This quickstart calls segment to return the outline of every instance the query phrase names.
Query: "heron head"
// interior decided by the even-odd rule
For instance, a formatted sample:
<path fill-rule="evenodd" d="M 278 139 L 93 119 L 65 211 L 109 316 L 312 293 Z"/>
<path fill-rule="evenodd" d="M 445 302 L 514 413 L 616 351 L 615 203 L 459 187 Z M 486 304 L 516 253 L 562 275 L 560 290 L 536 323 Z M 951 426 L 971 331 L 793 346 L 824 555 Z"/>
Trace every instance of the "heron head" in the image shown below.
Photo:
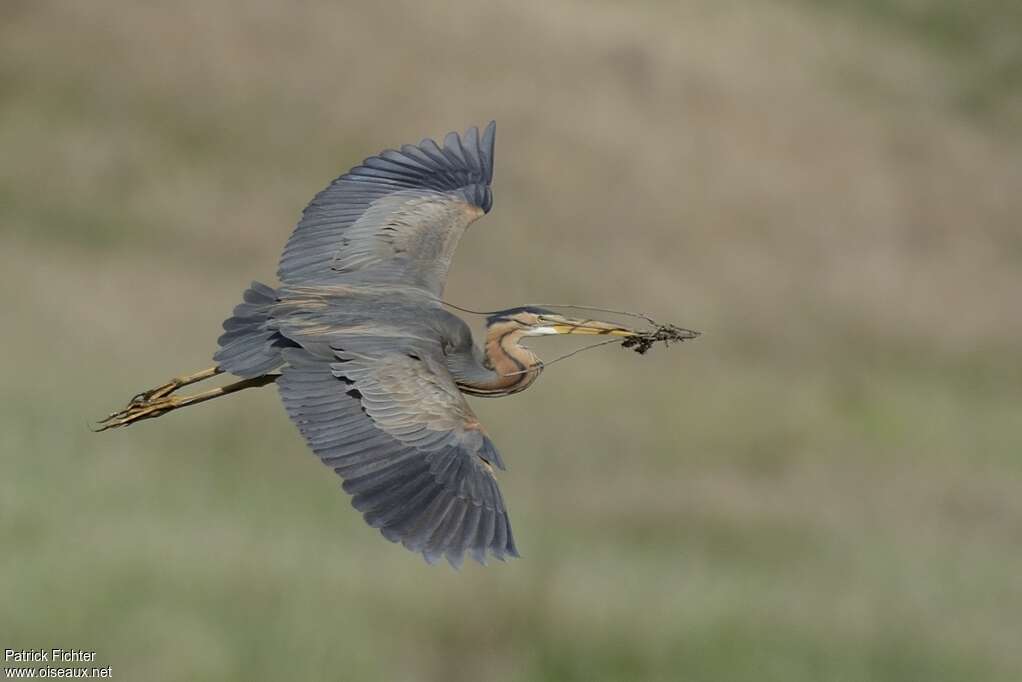
<path fill-rule="evenodd" d="M 626 337 L 635 336 L 639 333 L 615 322 L 608 322 L 587 318 L 583 319 L 569 318 L 544 308 L 532 306 L 524 306 L 497 312 L 489 316 L 487 320 L 488 329 L 500 325 L 512 325 L 519 330 L 523 336 L 534 336 L 564 334 L 593 335 L 606 335 Z"/>

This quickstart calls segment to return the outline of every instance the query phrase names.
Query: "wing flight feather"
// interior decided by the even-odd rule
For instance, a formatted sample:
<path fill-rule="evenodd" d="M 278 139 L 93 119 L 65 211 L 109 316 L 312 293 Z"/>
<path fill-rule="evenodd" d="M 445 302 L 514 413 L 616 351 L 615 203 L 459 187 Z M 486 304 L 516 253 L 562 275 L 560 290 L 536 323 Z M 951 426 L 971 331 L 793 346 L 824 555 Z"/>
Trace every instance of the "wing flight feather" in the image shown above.
<path fill-rule="evenodd" d="M 458 567 L 466 554 L 485 564 L 487 553 L 499 559 L 518 555 L 504 501 L 494 476 L 494 467 L 503 468 L 499 455 L 440 360 L 426 350 L 417 348 L 414 353 L 370 355 L 337 350 L 334 363 L 300 348 L 283 351 L 287 363 L 277 384 L 286 409 L 314 452 L 344 479 L 343 487 L 369 525 L 378 528 L 385 537 L 423 555 L 430 563 L 443 556 Z"/>
<path fill-rule="evenodd" d="M 449 266 L 458 242 L 468 225 L 491 208 L 495 125 L 492 121 L 481 134 L 473 126 L 462 136 L 452 132 L 445 137 L 443 147 L 428 137 L 417 145 L 403 145 L 400 150 L 389 149 L 367 159 L 337 179 L 311 201 L 287 243 L 279 263 L 278 278 L 285 284 L 304 284 L 328 282 L 346 273 L 362 270 L 367 279 L 402 283 L 423 288 L 439 296 L 445 284 Z"/>

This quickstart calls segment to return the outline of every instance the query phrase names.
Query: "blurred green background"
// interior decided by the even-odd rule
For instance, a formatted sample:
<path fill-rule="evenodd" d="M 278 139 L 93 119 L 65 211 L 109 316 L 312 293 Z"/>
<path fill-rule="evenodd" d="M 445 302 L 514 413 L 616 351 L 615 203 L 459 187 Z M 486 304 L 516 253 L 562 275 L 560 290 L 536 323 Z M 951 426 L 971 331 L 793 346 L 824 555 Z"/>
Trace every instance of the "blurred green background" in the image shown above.
<path fill-rule="evenodd" d="M 1022 12 L 1015 0 L 849 0 L 493 3 L 153 2 L 6 0 L 0 8 L 0 273 L 5 367 L 0 392 L 0 647 L 85 648 L 122 680 L 877 680 L 1022 680 L 1022 229 Z M 501 479 L 523 557 L 505 565 L 430 566 L 365 526 L 332 475 L 308 452 L 269 387 L 121 431 L 92 435 L 87 426 L 142 389 L 208 364 L 220 326 L 251 278 L 272 282 L 278 254 L 305 202 L 337 174 L 380 149 L 484 122 L 498 119 L 495 209 L 464 238 L 446 299 L 480 310 L 559 300 L 644 310 L 706 333 L 697 342 L 640 357 L 611 347 L 553 366 L 527 394 L 474 404 L 510 465 Z M 567 347 L 551 339 L 534 345 L 548 359 Z"/>

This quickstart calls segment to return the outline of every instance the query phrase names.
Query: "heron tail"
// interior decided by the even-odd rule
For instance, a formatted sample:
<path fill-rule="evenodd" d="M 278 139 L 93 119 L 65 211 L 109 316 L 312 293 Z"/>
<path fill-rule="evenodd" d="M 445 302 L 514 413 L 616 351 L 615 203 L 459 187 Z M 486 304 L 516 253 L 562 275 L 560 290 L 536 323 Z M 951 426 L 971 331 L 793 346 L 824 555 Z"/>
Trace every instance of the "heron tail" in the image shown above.
<path fill-rule="evenodd" d="M 271 309 L 277 302 L 277 293 L 275 289 L 259 282 L 253 282 L 243 295 L 243 302 L 235 307 L 232 316 L 223 322 L 224 333 L 218 339 L 219 348 L 214 355 L 214 361 L 222 370 L 243 378 L 252 378 L 264 375 L 283 364 L 281 349 L 296 345 L 271 328 Z"/>

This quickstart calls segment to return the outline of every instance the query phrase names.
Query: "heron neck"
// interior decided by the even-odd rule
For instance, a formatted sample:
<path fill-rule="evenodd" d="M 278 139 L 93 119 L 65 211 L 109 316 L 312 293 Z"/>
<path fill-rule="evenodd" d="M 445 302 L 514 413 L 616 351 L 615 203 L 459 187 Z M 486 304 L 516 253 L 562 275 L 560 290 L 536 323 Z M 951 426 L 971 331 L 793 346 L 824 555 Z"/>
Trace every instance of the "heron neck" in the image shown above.
<path fill-rule="evenodd" d="M 542 370 L 542 363 L 536 355 L 518 343 L 522 336 L 519 330 L 501 331 L 492 329 L 487 337 L 482 361 L 472 374 L 474 376 L 459 378 L 458 383 L 463 392 L 478 396 L 498 397 L 513 394 L 526 389 L 537 379 Z"/>

